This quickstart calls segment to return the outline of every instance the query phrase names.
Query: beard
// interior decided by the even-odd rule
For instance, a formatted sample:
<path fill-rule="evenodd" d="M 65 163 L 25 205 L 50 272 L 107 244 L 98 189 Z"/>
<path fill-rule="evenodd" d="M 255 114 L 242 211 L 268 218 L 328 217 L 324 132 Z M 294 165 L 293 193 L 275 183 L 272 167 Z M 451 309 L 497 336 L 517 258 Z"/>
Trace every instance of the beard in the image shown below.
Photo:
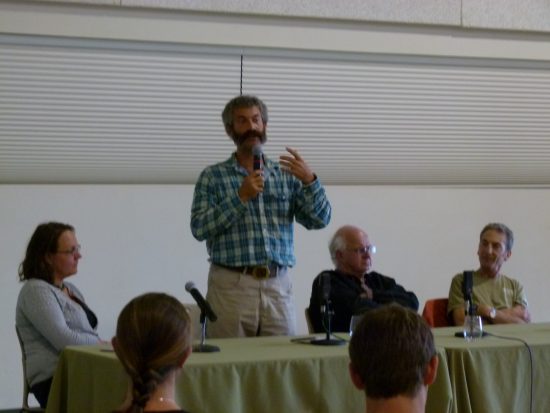
<path fill-rule="evenodd" d="M 260 139 L 261 144 L 265 143 L 267 139 L 265 128 L 261 131 L 253 130 L 249 130 L 241 134 L 236 133 L 234 129 L 232 135 L 233 136 L 231 136 L 236 145 L 239 146 L 243 144 L 247 139 L 252 137 L 256 137 Z"/>

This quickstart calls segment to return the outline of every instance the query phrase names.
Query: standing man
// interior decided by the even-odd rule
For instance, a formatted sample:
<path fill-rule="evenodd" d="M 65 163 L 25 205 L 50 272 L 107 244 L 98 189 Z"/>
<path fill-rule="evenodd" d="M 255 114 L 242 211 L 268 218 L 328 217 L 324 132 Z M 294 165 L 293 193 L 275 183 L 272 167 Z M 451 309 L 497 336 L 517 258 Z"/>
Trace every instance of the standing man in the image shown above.
<path fill-rule="evenodd" d="M 227 337 L 269 335 L 295 335 L 295 312 L 289 268 L 295 264 L 293 241 L 293 223 L 294 219 L 308 229 L 324 228 L 330 221 L 331 207 L 320 181 L 297 151 L 287 147 L 288 154 L 280 156 L 279 164 L 261 154 L 261 146 L 265 143 L 268 118 L 267 106 L 255 96 L 239 96 L 229 101 L 221 115 L 226 132 L 236 145 L 236 151 L 226 161 L 207 167 L 201 174 L 196 184 L 191 214 L 191 230 L 198 241 L 206 240 L 211 264 L 209 272 L 207 298 L 219 318 L 208 326 L 208 337 Z"/>
<path fill-rule="evenodd" d="M 329 296 L 334 314 L 331 326 L 332 331 L 341 332 L 349 331 L 351 317 L 384 304 L 395 302 L 417 311 L 419 303 L 415 294 L 406 290 L 393 279 L 371 270 L 372 264 L 372 257 L 376 250 L 375 246 L 371 243 L 366 232 L 355 226 L 347 225 L 338 229 L 329 243 L 329 251 L 336 270 L 322 272 L 313 280 L 309 309 L 310 319 L 315 332 L 324 332 L 323 318 L 320 309 L 322 304 L 321 295 L 323 288 L 320 284 L 322 273 L 328 274 L 330 279 L 330 292 Z"/>
<path fill-rule="evenodd" d="M 482 229 L 477 253 L 479 258 L 480 266 L 478 270 L 473 273 L 472 282 L 472 297 L 473 303 L 476 308 L 476 314 L 482 316 L 485 322 L 497 324 L 504 323 L 530 323 L 530 316 L 527 306 L 527 301 L 523 287 L 518 281 L 500 273 L 501 265 L 511 257 L 514 239 L 512 231 L 505 225 L 501 223 L 490 223 Z M 462 272 L 454 276 L 449 293 L 448 311 L 452 316 L 455 325 L 463 325 L 465 316 L 465 306 L 462 286 L 464 277 Z"/>
<path fill-rule="evenodd" d="M 391 304 L 368 312 L 362 318 L 351 339 L 349 346 L 350 363 L 349 368 L 352 381 L 357 388 L 364 391 L 366 396 L 366 413 L 425 413 L 428 386 L 435 381 L 439 360 L 436 353 L 433 335 L 429 326 L 417 313 L 398 305 Z"/>

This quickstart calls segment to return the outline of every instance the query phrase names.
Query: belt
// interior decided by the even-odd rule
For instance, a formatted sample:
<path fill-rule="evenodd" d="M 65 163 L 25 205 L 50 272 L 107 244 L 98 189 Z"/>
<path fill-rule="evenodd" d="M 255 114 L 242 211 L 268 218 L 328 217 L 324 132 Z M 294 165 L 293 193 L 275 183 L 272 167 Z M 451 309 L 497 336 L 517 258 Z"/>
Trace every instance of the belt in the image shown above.
<path fill-rule="evenodd" d="M 278 272 L 282 267 L 277 264 L 266 265 L 250 266 L 229 266 L 221 264 L 215 264 L 221 267 L 237 272 L 244 274 L 250 275 L 256 279 L 265 279 L 272 278 L 277 276 Z"/>

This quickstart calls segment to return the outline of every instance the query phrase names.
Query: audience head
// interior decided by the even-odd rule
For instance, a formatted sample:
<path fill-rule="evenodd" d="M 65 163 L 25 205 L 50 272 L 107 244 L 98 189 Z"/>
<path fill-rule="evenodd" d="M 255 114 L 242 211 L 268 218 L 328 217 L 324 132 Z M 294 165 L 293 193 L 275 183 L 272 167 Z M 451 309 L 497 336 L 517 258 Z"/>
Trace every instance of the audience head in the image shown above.
<path fill-rule="evenodd" d="M 355 226 L 347 225 L 338 229 L 329 243 L 329 249 L 332 260 L 337 270 L 361 277 L 371 269 L 372 265 L 372 256 L 374 253 L 374 247 L 370 242 L 367 233 Z"/>
<path fill-rule="evenodd" d="M 37 278 L 52 283 L 59 283 L 66 277 L 75 274 L 77 270 L 78 261 L 81 257 L 80 252 L 80 247 L 77 242 L 74 229 L 71 225 L 55 222 L 41 223 L 35 230 L 28 244 L 25 256 L 19 267 L 18 273 L 21 281 Z"/>
<path fill-rule="evenodd" d="M 367 399 L 387 399 L 399 396 L 404 396 L 408 398 L 415 398 L 423 386 L 428 387 L 435 379 L 438 361 L 436 354 L 432 332 L 426 322 L 416 313 L 409 309 L 397 304 L 389 304 L 366 312 L 354 331 L 349 345 L 350 363 L 350 373 L 355 386 L 365 391 Z"/>
<path fill-rule="evenodd" d="M 191 352 L 192 335 L 190 318 L 187 311 L 182 303 L 172 296 L 162 293 L 146 293 L 131 300 L 123 309 L 118 317 L 116 335 L 113 339 L 113 348 L 132 381 L 132 402 L 129 412 L 142 412 L 150 397 L 157 387 L 165 382 L 168 376 L 180 369 Z"/>
<path fill-rule="evenodd" d="M 236 144 L 239 144 L 239 138 L 246 132 L 250 133 L 255 132 L 260 133 L 259 137 L 262 139 L 262 143 L 266 141 L 265 130 L 268 120 L 268 113 L 267 106 L 258 97 L 249 95 L 241 95 L 230 100 L 226 105 L 222 113 L 222 119 L 227 134 L 234 140 Z M 235 123 L 235 110 L 252 108 L 257 107 L 260 114 L 263 126 L 262 130 L 258 131 L 237 131 Z"/>
<path fill-rule="evenodd" d="M 505 225 L 501 223 L 488 223 L 482 230 L 480 234 L 480 239 L 478 249 L 478 254 L 481 270 L 485 274 L 491 276 L 496 276 L 499 272 L 502 265 L 511 255 L 514 239 L 513 232 Z"/>

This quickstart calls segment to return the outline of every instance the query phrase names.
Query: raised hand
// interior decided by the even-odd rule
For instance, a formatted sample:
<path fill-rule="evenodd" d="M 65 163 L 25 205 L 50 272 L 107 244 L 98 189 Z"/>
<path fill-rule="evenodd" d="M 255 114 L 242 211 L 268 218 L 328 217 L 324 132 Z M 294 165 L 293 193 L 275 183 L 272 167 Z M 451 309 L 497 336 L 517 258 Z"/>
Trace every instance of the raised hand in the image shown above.
<path fill-rule="evenodd" d="M 298 151 L 290 147 L 286 147 L 287 152 L 291 155 L 281 155 L 279 161 L 282 169 L 292 174 L 304 184 L 306 185 L 309 184 L 315 180 L 315 176 L 303 158 L 299 155 Z"/>

